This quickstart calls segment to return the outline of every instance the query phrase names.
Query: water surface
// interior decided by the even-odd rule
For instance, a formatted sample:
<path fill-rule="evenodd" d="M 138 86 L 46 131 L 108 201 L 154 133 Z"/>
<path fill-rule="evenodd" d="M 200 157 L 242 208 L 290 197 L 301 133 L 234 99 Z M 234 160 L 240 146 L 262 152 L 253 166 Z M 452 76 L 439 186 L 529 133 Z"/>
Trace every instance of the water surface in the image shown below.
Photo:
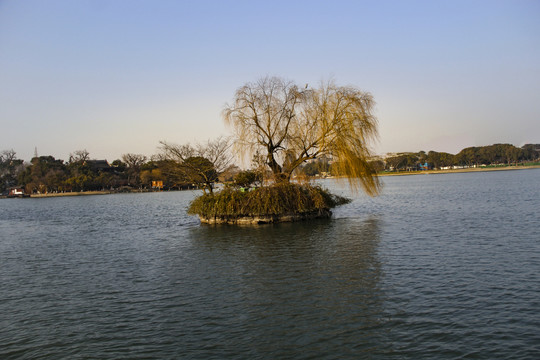
<path fill-rule="evenodd" d="M 327 180 L 322 184 L 338 193 L 353 196 L 354 202 L 335 210 L 333 219 L 253 227 L 201 226 L 196 218 L 187 216 L 184 209 L 197 192 L 179 192 L 59 198 L 0 200 L 0 359 L 147 358 L 234 359 L 273 358 L 488 359 L 500 358 L 533 359 L 540 355 L 540 243 L 540 170 L 519 171 L 390 177 L 382 179 L 385 185 L 382 195 L 376 198 L 350 193 L 345 184 Z"/>

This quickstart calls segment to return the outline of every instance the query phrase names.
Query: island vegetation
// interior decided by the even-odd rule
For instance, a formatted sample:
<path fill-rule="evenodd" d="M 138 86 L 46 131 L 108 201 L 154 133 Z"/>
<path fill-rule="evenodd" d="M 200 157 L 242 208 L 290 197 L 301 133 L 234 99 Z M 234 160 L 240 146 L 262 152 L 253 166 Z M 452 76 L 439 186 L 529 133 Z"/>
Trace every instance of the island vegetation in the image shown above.
<path fill-rule="evenodd" d="M 275 77 L 266 77 L 255 82 L 246 84 L 237 90 L 232 104 L 226 106 L 223 112 L 224 119 L 235 131 L 234 147 L 245 156 L 254 156 L 254 162 L 264 178 L 266 169 L 270 169 L 270 177 L 260 187 L 246 193 L 246 189 L 229 187 L 217 194 L 208 193 L 195 200 L 190 207 L 189 212 L 198 215 L 203 223 L 262 223 L 300 220 L 309 218 L 330 216 L 330 209 L 348 201 L 325 190 L 308 184 L 290 183 L 294 173 L 304 162 L 330 156 L 340 173 L 349 180 L 351 187 L 360 187 L 369 195 L 377 195 L 380 186 L 375 169 L 370 161 L 372 154 L 368 143 L 377 136 L 377 122 L 372 112 L 374 102 L 371 95 L 353 87 L 338 86 L 332 82 L 324 83 L 317 88 L 301 87 L 292 82 Z"/>

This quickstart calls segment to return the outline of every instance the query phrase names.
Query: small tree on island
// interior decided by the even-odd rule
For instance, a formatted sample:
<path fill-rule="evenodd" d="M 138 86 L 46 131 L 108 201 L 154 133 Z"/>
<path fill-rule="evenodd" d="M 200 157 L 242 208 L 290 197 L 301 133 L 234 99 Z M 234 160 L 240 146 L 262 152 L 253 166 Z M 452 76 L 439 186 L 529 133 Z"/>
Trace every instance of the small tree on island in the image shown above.
<path fill-rule="evenodd" d="M 161 148 L 162 152 L 159 159 L 164 160 L 164 171 L 167 176 L 174 179 L 177 183 L 184 183 L 195 184 L 203 189 L 205 194 L 207 190 L 211 195 L 213 193 L 214 183 L 218 181 L 218 176 L 227 169 L 231 162 L 231 156 L 229 151 L 230 145 L 229 139 L 221 137 L 214 140 L 210 140 L 205 144 L 199 144 L 195 146 L 189 145 L 177 145 L 161 141 Z"/>
<path fill-rule="evenodd" d="M 234 177 L 234 185 L 240 188 L 250 188 L 252 185 L 259 186 L 262 184 L 263 179 L 261 173 L 253 170 L 247 170 L 241 171 Z"/>
<path fill-rule="evenodd" d="M 372 95 L 351 86 L 338 86 L 332 81 L 323 84 L 318 88 L 301 88 L 292 82 L 275 77 L 265 77 L 253 83 L 248 83 L 237 90 L 232 104 L 226 106 L 223 112 L 224 120 L 234 128 L 236 135 L 236 147 L 243 154 L 261 153 L 265 158 L 266 165 L 271 169 L 275 183 L 288 183 L 294 170 L 306 161 L 319 158 L 325 155 L 333 158 L 335 167 L 340 175 L 347 177 L 352 188 L 362 187 L 368 195 L 375 195 L 379 192 L 380 186 L 374 167 L 369 161 L 372 154 L 369 145 L 377 136 L 377 121 L 373 113 L 374 102 Z"/>

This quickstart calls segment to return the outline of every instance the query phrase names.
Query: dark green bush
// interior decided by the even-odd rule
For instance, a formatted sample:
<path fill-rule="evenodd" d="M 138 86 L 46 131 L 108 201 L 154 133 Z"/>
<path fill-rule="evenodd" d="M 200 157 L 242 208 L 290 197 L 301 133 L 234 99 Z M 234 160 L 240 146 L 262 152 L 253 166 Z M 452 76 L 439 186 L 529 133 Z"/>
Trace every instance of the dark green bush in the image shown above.
<path fill-rule="evenodd" d="M 240 171 L 235 177 L 234 180 L 234 184 L 239 187 L 249 187 L 256 183 L 261 183 L 262 179 L 262 175 L 258 172 L 251 170 Z"/>
<path fill-rule="evenodd" d="M 278 184 L 259 188 L 246 192 L 231 188 L 227 188 L 215 194 L 204 194 L 193 200 L 188 209 L 189 214 L 202 216 L 207 218 L 214 217 L 234 216 L 238 217 L 243 216 L 277 215 L 290 214 L 301 214 L 330 209 L 337 206 L 351 202 L 346 198 L 332 194 L 318 186 L 291 184 Z"/>

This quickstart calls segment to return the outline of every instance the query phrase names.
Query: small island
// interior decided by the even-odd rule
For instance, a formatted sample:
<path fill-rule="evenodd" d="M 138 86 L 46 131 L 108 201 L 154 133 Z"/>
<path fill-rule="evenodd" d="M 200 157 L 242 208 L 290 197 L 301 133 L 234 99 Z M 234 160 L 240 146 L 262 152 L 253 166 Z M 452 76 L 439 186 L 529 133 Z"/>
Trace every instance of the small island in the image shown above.
<path fill-rule="evenodd" d="M 204 194 L 194 200 L 187 211 L 191 214 L 198 215 L 202 223 L 255 224 L 296 221 L 331 216 L 331 208 L 347 203 L 348 199 L 332 194 L 323 188 L 306 183 L 302 184 L 290 182 L 294 171 L 305 162 L 324 157 L 331 157 L 340 175 L 348 179 L 352 189 L 362 188 L 368 195 L 376 195 L 381 188 L 375 169 L 369 160 L 373 156 L 368 143 L 377 136 L 377 121 L 372 111 L 374 103 L 371 94 L 350 86 L 338 86 L 332 82 L 323 83 L 317 89 L 306 86 L 302 88 L 292 82 L 274 77 L 266 77 L 255 82 L 246 84 L 237 90 L 232 104 L 226 106 L 223 112 L 224 119 L 235 130 L 234 146 L 236 153 L 251 157 L 255 169 L 244 176 L 247 180 L 240 180 L 218 192 L 214 191 L 212 181 L 216 178 L 215 164 L 220 155 L 225 156 L 225 151 L 211 153 L 213 161 L 205 161 L 201 158 L 194 170 L 207 180 L 203 188 Z M 186 155 L 182 156 L 182 148 L 163 143 L 167 154 L 175 158 L 194 159 Z M 251 187 L 258 180 L 258 186 Z"/>
<path fill-rule="evenodd" d="M 327 190 L 317 186 L 281 183 L 257 188 L 248 191 L 244 188 L 237 189 L 229 187 L 215 194 L 206 193 L 196 199 L 189 205 L 188 214 L 199 215 L 201 222 L 209 224 L 236 224 L 240 225 L 253 224 L 261 224 L 298 221 L 317 218 L 329 218 L 332 214 L 330 209 L 339 205 L 349 203 L 349 199 L 329 193 Z"/>

